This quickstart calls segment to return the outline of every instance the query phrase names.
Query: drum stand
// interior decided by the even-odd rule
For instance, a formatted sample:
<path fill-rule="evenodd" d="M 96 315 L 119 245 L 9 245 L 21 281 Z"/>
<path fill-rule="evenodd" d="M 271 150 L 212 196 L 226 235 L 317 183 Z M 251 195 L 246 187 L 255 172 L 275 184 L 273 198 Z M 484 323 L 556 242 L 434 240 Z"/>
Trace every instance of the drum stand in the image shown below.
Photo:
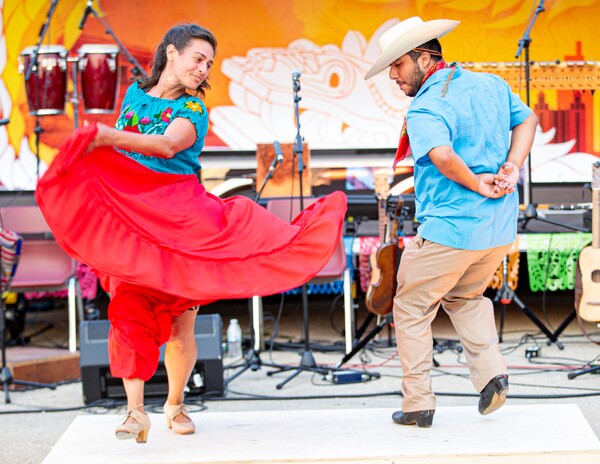
<path fill-rule="evenodd" d="M 123 54 L 133 66 L 131 70 L 132 74 L 136 77 L 140 76 L 144 77 L 148 76 L 136 59 L 131 54 L 117 37 L 106 22 L 102 18 L 98 13 L 93 6 L 93 0 L 88 0 L 87 5 L 79 25 L 79 29 L 83 29 L 88 16 L 91 14 L 101 23 L 104 28 L 106 33 L 111 36 Z"/>
<path fill-rule="evenodd" d="M 25 72 L 25 82 L 28 82 L 34 67 L 37 71 L 38 63 L 38 57 L 42 42 L 43 42 L 56 7 L 58 3 L 58 0 L 52 0 L 47 16 L 46 20 L 40 31 L 39 39 L 34 49 L 33 55 L 29 66 Z M 36 119 L 36 123 L 34 131 L 35 135 L 36 157 L 36 185 L 39 180 L 40 158 L 40 151 L 39 146 L 41 133 L 43 133 L 43 129 L 39 121 L 39 111 L 36 110 L 35 115 Z M 35 99 L 36 103 L 39 101 L 39 84 L 36 79 Z"/>
<path fill-rule="evenodd" d="M 79 105 L 80 99 L 78 91 L 77 66 L 79 59 L 78 57 L 67 57 L 67 63 L 73 63 L 72 68 L 72 72 L 73 90 L 72 94 L 69 99 L 69 102 L 73 105 L 73 109 L 74 129 L 77 129 L 79 125 Z"/>

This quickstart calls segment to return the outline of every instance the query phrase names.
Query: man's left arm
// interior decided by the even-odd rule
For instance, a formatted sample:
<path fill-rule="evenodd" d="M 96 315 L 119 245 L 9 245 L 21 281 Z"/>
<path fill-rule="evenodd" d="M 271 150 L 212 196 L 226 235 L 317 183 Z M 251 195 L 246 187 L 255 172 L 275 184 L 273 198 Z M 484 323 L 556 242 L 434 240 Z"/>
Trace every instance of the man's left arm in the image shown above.
<path fill-rule="evenodd" d="M 524 121 L 512 129 L 511 143 L 506 161 L 501 167 L 497 176 L 496 183 L 500 189 L 504 190 L 505 194 L 514 191 L 519 178 L 519 170 L 525 161 L 531 150 L 535 136 L 536 128 L 538 124 L 538 117 L 532 112 Z"/>

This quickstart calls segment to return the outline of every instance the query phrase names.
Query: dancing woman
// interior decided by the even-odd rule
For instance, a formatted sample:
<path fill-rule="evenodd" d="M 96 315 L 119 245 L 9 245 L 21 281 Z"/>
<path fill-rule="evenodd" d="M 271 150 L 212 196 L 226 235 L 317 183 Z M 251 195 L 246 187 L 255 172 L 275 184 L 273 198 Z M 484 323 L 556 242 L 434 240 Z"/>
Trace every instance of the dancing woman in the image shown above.
<path fill-rule="evenodd" d="M 244 196 L 222 200 L 206 192 L 199 180 L 199 158 L 208 128 L 207 110 L 202 100 L 217 46 L 216 39 L 209 30 L 194 24 L 179 24 L 167 31 L 155 54 L 151 75 L 132 84 L 125 95 L 121 112 L 114 129 L 99 123 L 81 128 L 68 139 L 38 186 L 36 198 L 59 244 L 72 256 L 95 270 L 103 287 L 111 296 L 108 313 L 111 326 L 109 337 L 109 361 L 112 375 L 123 379 L 127 400 L 127 417 L 116 429 L 117 438 L 146 442 L 151 422 L 144 410 L 144 384 L 152 377 L 158 365 L 160 345 L 166 343 L 165 360 L 169 389 L 164 409 L 169 427 L 179 434 L 194 433 L 195 427 L 184 404 L 184 389 L 197 358 L 194 325 L 197 306 L 216 300 L 274 294 L 303 284 L 315 275 L 329 259 L 339 241 L 346 208 L 346 197 L 340 191 L 322 198 L 303 212 L 289 225 Z"/>

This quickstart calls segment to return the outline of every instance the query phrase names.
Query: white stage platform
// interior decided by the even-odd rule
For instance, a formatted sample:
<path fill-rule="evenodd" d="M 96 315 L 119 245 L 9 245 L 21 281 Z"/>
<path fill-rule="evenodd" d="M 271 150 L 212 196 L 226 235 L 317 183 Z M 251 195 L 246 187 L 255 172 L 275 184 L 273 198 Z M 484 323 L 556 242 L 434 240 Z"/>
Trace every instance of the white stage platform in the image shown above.
<path fill-rule="evenodd" d="M 42 464 L 183 463 L 351 463 L 478 463 L 600 464 L 600 443 L 576 405 L 508 405 L 488 416 L 479 415 L 475 407 L 445 407 L 437 409 L 432 428 L 395 425 L 391 420 L 392 409 L 345 409 L 244 412 L 201 412 L 192 414 L 198 430 L 194 435 L 178 436 L 167 429 L 164 416 L 151 414 L 152 426 L 147 444 L 137 444 L 134 440 L 120 441 L 113 436 L 118 421 L 115 415 L 82 415 L 77 417 L 44 460 Z"/>

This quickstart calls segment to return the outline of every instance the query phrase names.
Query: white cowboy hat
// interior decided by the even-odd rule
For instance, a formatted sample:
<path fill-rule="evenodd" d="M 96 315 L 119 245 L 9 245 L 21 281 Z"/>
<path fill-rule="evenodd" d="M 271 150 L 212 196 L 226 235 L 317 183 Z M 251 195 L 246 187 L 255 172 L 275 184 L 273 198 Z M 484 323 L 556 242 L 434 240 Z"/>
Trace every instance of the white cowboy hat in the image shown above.
<path fill-rule="evenodd" d="M 381 48 L 381 53 L 379 57 L 365 76 L 365 80 L 370 78 L 391 65 L 397 59 L 420 45 L 433 39 L 440 38 L 455 28 L 461 21 L 441 19 L 424 22 L 420 17 L 411 17 L 399 23 L 390 29 L 383 33 L 379 40 Z"/>

